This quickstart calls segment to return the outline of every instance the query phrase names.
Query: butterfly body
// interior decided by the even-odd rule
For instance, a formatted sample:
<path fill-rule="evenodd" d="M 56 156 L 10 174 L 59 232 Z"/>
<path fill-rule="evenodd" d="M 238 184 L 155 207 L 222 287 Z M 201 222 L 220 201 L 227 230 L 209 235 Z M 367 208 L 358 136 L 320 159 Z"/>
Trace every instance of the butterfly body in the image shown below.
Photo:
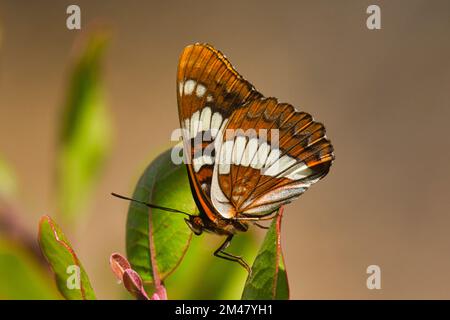
<path fill-rule="evenodd" d="M 186 219 L 186 222 L 191 229 L 196 235 L 200 235 L 204 231 L 212 233 L 219 235 L 229 236 L 234 235 L 239 232 L 244 232 L 248 230 L 248 223 L 234 220 L 219 218 L 213 221 L 208 217 L 202 214 L 197 216 L 193 215 L 188 219 Z"/>
<path fill-rule="evenodd" d="M 187 166 L 190 186 L 200 214 L 196 216 L 190 216 L 186 221 L 195 234 L 200 234 L 205 231 L 227 236 L 227 240 L 223 244 L 214 254 L 226 259 L 236 261 L 249 268 L 243 260 L 223 251 L 236 233 L 247 231 L 249 224 L 273 218 L 281 206 L 291 202 L 305 192 L 309 187 L 327 174 L 334 158 L 333 148 L 326 136 L 324 126 L 307 113 L 298 110 L 288 103 L 279 103 L 276 98 L 266 98 L 238 73 L 223 54 L 208 44 L 195 44 L 185 48 L 180 57 L 177 76 L 177 93 L 180 124 L 182 131 L 184 161 Z"/>

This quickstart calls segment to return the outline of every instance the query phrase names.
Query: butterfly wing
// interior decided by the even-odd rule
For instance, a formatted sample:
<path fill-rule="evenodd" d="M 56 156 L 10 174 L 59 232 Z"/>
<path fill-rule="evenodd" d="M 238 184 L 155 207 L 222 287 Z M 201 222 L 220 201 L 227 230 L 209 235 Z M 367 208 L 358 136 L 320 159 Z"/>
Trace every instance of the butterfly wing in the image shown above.
<path fill-rule="evenodd" d="M 215 163 L 211 193 L 213 204 L 223 217 L 230 218 L 238 214 L 249 215 L 259 215 L 272 211 L 296 198 L 306 191 L 311 185 L 327 174 L 334 157 L 332 145 L 326 137 L 324 126 L 316 121 L 307 113 L 298 111 L 291 105 L 278 103 L 275 98 L 261 98 L 249 102 L 230 117 L 227 124 L 226 131 L 222 133 L 220 146 L 217 151 L 219 159 Z"/>
<path fill-rule="evenodd" d="M 199 207 L 205 210 L 209 217 L 214 220 L 212 204 L 210 200 L 210 189 L 214 165 L 216 138 L 223 129 L 234 111 L 242 107 L 248 101 L 261 97 L 261 94 L 256 91 L 251 84 L 240 76 L 222 53 L 211 46 L 206 44 L 195 44 L 185 48 L 180 57 L 177 76 L 178 105 L 180 124 L 183 131 L 183 144 L 185 161 L 188 167 L 188 172 L 191 186 L 196 195 Z"/>

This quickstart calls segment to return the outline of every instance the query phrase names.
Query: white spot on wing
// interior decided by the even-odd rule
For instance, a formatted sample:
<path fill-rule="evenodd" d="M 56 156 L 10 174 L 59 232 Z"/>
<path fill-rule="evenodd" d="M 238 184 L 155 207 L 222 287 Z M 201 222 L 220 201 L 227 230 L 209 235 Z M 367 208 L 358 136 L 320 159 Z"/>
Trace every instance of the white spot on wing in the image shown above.
<path fill-rule="evenodd" d="M 216 161 L 214 166 L 211 187 L 211 198 L 213 205 L 222 217 L 227 218 L 232 218 L 236 213 L 234 209 L 227 198 L 224 194 L 220 187 L 218 180 L 219 167 L 219 163 L 220 162 Z M 223 123 L 221 128 L 218 133 L 218 137 L 215 141 L 215 146 L 219 154 L 222 154 L 223 131 L 228 119 L 225 119 Z M 228 154 L 232 154 L 229 151 Z"/>
<path fill-rule="evenodd" d="M 251 161 L 255 158 L 257 158 L 258 140 L 257 138 L 251 138 L 248 142 L 241 160 L 241 165 L 244 166 L 248 167 L 249 166 Z"/>
<path fill-rule="evenodd" d="M 266 161 L 268 155 L 270 151 L 270 147 L 266 142 L 262 142 L 258 149 L 257 154 L 252 160 L 251 164 L 250 164 L 252 168 L 257 169 L 261 169 L 264 165 Z"/>
<path fill-rule="evenodd" d="M 296 163 L 296 160 L 290 156 L 284 155 L 273 163 L 270 167 L 263 171 L 263 174 L 269 176 L 276 176 L 288 169 L 288 168 Z"/>
<path fill-rule="evenodd" d="M 242 157 L 243 154 L 245 149 L 246 143 L 246 138 L 243 136 L 240 136 L 236 137 L 234 145 L 233 152 L 232 160 L 234 164 L 239 165 L 240 165 Z"/>
<path fill-rule="evenodd" d="M 215 138 L 221 126 L 222 122 L 222 116 L 219 112 L 215 112 L 212 117 L 211 122 L 211 132 L 212 138 Z"/>
<path fill-rule="evenodd" d="M 184 121 L 184 125 L 183 136 L 184 139 L 189 139 L 190 137 L 190 119 L 186 118 Z"/>
<path fill-rule="evenodd" d="M 204 155 L 193 159 L 193 167 L 195 172 L 199 172 L 202 166 L 206 164 L 210 164 L 209 165 L 213 164 L 213 158 L 207 155 Z"/>
<path fill-rule="evenodd" d="M 310 184 L 295 184 L 287 186 L 278 188 L 272 190 L 258 198 L 254 199 L 249 199 L 245 201 L 242 207 L 244 208 L 248 206 L 252 209 L 244 209 L 246 213 L 254 213 L 256 214 L 264 212 L 271 211 L 279 207 L 283 204 L 289 203 L 295 198 L 299 196 L 306 191 Z"/>
<path fill-rule="evenodd" d="M 303 162 L 299 162 L 301 163 L 297 164 L 290 169 L 285 173 L 282 175 L 285 177 L 292 180 L 298 180 L 306 177 L 312 174 L 314 172 Z"/>
<path fill-rule="evenodd" d="M 187 80 L 184 84 L 184 94 L 187 95 L 191 95 L 193 92 L 195 87 L 196 81 L 189 79 L 191 80 Z"/>
<path fill-rule="evenodd" d="M 276 149 L 272 149 L 269 154 L 266 160 L 264 167 L 267 168 L 273 164 L 273 163 L 279 159 L 280 155 L 280 151 L 277 147 Z"/>
<path fill-rule="evenodd" d="M 196 93 L 197 97 L 199 98 L 203 97 L 203 96 L 206 92 L 206 87 L 201 84 L 197 84 Z"/>
<path fill-rule="evenodd" d="M 190 125 L 190 135 L 191 139 L 196 137 L 197 132 L 198 128 L 200 119 L 200 113 L 198 109 L 192 116 L 191 118 Z"/>
<path fill-rule="evenodd" d="M 205 131 L 209 130 L 210 126 L 211 118 L 211 110 L 209 107 L 205 107 L 202 111 L 200 119 L 201 124 L 200 131 Z"/>
<path fill-rule="evenodd" d="M 220 155 L 220 150 L 223 139 L 223 132 L 225 129 L 228 119 L 224 119 L 222 123 L 222 124 L 218 130 L 216 129 L 213 130 L 211 126 L 211 133 L 213 137 L 217 136 L 220 138 L 215 139 L 214 142 L 214 147 L 218 155 L 219 153 Z M 211 125 L 212 127 L 212 122 Z"/>
<path fill-rule="evenodd" d="M 220 149 L 219 168 L 219 174 L 228 174 L 230 171 L 230 166 L 232 158 L 232 153 L 234 144 L 234 140 L 229 140 L 227 141 L 221 145 Z"/>

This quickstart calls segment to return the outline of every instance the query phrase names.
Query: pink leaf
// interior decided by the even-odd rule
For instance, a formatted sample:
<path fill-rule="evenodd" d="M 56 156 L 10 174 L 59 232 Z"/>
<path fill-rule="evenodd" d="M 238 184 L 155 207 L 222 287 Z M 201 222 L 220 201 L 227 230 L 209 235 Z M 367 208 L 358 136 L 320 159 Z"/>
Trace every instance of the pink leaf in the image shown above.
<path fill-rule="evenodd" d="M 118 253 L 113 253 L 110 257 L 110 265 L 113 272 L 119 281 L 123 281 L 123 275 L 126 269 L 131 269 L 131 266 L 127 259 L 120 254 Z"/>
<path fill-rule="evenodd" d="M 139 300 L 149 300 L 149 298 L 143 286 L 143 282 L 142 282 L 141 278 L 137 272 L 131 269 L 126 269 L 123 275 L 123 282 L 126 289 L 134 296 Z"/>

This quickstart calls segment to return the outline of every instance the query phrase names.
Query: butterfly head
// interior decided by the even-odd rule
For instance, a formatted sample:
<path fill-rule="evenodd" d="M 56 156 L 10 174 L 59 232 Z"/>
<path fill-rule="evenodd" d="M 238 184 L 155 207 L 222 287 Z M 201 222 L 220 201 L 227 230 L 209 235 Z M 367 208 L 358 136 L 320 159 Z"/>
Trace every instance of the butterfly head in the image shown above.
<path fill-rule="evenodd" d="M 188 219 L 186 218 L 185 217 L 185 222 L 194 233 L 194 234 L 198 235 L 202 234 L 203 230 L 203 229 L 205 226 L 203 221 L 201 217 L 194 215 L 190 215 Z"/>

